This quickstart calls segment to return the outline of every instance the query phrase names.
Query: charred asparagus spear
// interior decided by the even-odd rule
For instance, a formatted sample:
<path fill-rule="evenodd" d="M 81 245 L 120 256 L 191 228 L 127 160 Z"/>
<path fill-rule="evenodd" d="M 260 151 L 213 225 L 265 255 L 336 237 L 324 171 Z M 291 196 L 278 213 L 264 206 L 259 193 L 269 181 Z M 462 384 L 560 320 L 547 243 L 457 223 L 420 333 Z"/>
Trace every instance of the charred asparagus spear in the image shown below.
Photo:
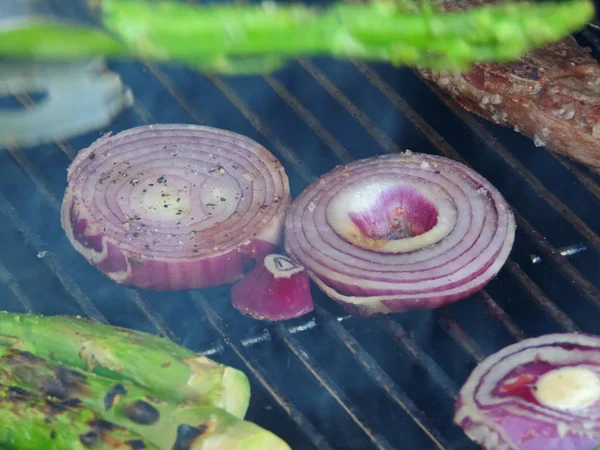
<path fill-rule="evenodd" d="M 275 3 L 233 5 L 229 4 L 198 5 L 176 1 L 117 0 L 88 0 L 100 4 L 98 19 L 110 32 L 66 21 L 36 18 L 22 21 L 16 27 L 13 19 L 4 28 L 0 17 L 0 56 L 59 59 L 96 56 L 179 62 L 207 71 L 226 73 L 268 72 L 280 68 L 290 59 L 299 57 L 326 56 L 388 62 L 422 68 L 458 70 L 467 69 L 472 63 L 492 60 L 502 62 L 517 59 L 527 51 L 561 39 L 584 26 L 595 14 L 592 0 L 571 0 L 567 2 L 512 2 L 508 4 L 486 5 L 463 11 L 449 12 L 435 10 L 433 6 L 422 8 L 414 5 L 433 5 L 427 0 L 379 0 L 372 4 L 343 4 L 338 2 L 325 7 Z M 19 4 L 42 3 L 31 0 L 20 0 Z"/>
<path fill-rule="evenodd" d="M 61 401 L 53 401 L 18 387 L 4 384 L 0 386 L 0 446 L 13 450 L 91 450 L 161 450 L 152 445 L 133 432 L 102 419 L 98 413 L 73 400 Z"/>
<path fill-rule="evenodd" d="M 46 317 L 35 315 L 0 312 L 0 345 L 29 352 L 41 358 L 52 360 L 74 368 L 78 368 L 120 381 L 132 381 L 170 402 L 219 407 L 239 418 L 243 418 L 248 407 L 250 395 L 249 381 L 243 373 L 233 368 L 212 361 L 168 340 L 142 332 L 95 323 L 87 320 L 61 316 Z"/>
<path fill-rule="evenodd" d="M 12 385 L 56 400 L 63 403 L 80 403 L 85 407 L 97 412 L 102 419 L 132 431 L 159 449 L 169 450 L 232 449 L 255 450 L 289 450 L 287 444 L 275 435 L 250 422 L 241 420 L 220 409 L 210 406 L 196 406 L 176 405 L 148 395 L 148 390 L 129 382 L 117 383 L 111 379 L 76 369 L 69 369 L 62 365 L 53 363 L 37 357 L 29 353 L 5 347 L 0 349 L 0 383 Z"/>

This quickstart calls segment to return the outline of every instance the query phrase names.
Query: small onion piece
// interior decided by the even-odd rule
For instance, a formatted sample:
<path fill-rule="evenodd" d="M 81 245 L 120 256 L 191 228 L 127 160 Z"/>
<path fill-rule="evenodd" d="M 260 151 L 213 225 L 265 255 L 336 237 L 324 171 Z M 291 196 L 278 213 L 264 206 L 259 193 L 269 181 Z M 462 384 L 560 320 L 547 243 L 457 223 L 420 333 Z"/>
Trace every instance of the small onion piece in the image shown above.
<path fill-rule="evenodd" d="M 512 211 L 497 189 L 479 174 L 464 165 L 450 159 L 407 151 L 403 154 L 388 155 L 359 160 L 336 168 L 313 183 L 293 202 L 286 219 L 285 236 L 285 249 L 291 257 L 307 268 L 312 279 L 328 296 L 341 303 L 348 312 L 365 316 L 409 310 L 434 308 L 464 298 L 480 289 L 494 277 L 507 260 L 514 241 L 515 223 Z"/>
<path fill-rule="evenodd" d="M 313 311 L 314 306 L 310 290 L 309 278 L 305 269 L 294 261 L 282 255 L 272 254 L 265 257 L 263 263 L 258 263 L 253 270 L 232 287 L 231 292 L 232 304 L 239 311 L 256 319 L 278 321 L 296 318 Z"/>
<path fill-rule="evenodd" d="M 573 333 L 563 333 L 528 339 L 507 347 L 490 356 L 475 368 L 462 388 L 457 403 L 454 421 L 461 426 L 469 437 L 487 450 L 591 450 L 600 444 L 600 337 Z"/>
<path fill-rule="evenodd" d="M 69 169 L 68 184 L 62 206 L 62 224 L 72 245 L 94 266 L 116 282 L 154 290 L 175 290 L 210 287 L 234 282 L 240 279 L 251 260 L 261 260 L 280 244 L 285 214 L 290 202 L 288 179 L 282 165 L 268 150 L 249 138 L 232 132 L 202 126 L 170 124 L 136 127 L 113 136 L 106 135 L 78 154 Z"/>

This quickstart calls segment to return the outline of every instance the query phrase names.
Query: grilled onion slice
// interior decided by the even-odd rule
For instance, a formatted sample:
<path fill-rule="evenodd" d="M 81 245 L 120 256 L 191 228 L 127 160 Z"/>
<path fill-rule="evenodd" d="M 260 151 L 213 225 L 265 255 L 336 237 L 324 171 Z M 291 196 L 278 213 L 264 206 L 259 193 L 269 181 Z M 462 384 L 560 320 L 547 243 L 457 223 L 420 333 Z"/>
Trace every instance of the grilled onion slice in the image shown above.
<path fill-rule="evenodd" d="M 114 136 L 104 136 L 77 155 L 68 172 L 68 184 L 62 207 L 62 224 L 72 244 L 89 262 L 116 282 L 156 290 L 177 290 L 215 286 L 238 281 L 252 260 L 260 260 L 275 250 L 281 239 L 284 216 L 290 201 L 288 178 L 281 163 L 266 149 L 247 137 L 231 132 L 202 126 L 169 124 L 144 126 L 126 130 Z"/>
<path fill-rule="evenodd" d="M 549 335 L 525 340 L 507 347 L 484 360 L 471 374 L 460 392 L 456 407 L 455 422 L 463 428 L 468 436 L 487 450 L 591 450 L 600 444 L 600 337 L 567 333 Z"/>
<path fill-rule="evenodd" d="M 514 241 L 515 223 L 512 211 L 496 188 L 476 172 L 462 164 L 442 157 L 407 152 L 364 159 L 340 166 L 313 183 L 294 201 L 286 218 L 285 247 L 289 255 L 305 267 L 316 284 L 329 296 L 343 305 L 349 312 L 367 316 L 376 313 L 387 313 L 419 308 L 432 308 L 461 299 L 479 290 L 494 277 L 506 261 Z"/>

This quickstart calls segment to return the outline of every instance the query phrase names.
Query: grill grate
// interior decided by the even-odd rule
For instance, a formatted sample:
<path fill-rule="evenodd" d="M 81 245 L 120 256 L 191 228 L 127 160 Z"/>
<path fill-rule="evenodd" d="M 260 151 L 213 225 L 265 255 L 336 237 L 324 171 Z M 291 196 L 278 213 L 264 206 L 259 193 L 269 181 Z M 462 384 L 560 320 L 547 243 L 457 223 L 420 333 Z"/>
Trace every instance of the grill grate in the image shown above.
<path fill-rule="evenodd" d="M 34 149 L 11 148 L 0 154 L 0 308 L 48 314 L 70 314 L 159 334 L 248 373 L 253 391 L 248 418 L 277 433 L 296 449 L 413 449 L 472 450 L 476 448 L 452 422 L 453 405 L 459 388 L 479 360 L 513 342 L 544 333 L 564 331 L 600 332 L 597 325 L 600 314 L 600 217 L 597 213 L 600 194 L 597 176 L 541 148 L 537 149 L 525 138 L 482 122 L 464 111 L 407 69 L 398 70 L 387 66 L 323 60 L 299 60 L 275 75 L 240 79 L 203 76 L 180 68 L 133 63 L 112 64 L 137 96 L 133 109 L 123 113 L 110 129 L 114 132 L 141 124 L 161 122 L 199 123 L 230 129 L 247 135 L 268 147 L 285 164 L 294 196 L 319 175 L 349 160 L 407 149 L 440 154 L 469 164 L 496 185 L 515 209 L 518 229 L 512 257 L 492 284 L 471 298 L 439 310 L 365 319 L 345 316 L 337 306 L 315 289 L 316 312 L 285 324 L 261 324 L 238 314 L 230 305 L 225 287 L 184 293 L 155 293 L 117 286 L 88 265 L 73 251 L 61 230 L 59 211 L 67 166 L 77 151 L 98 137 L 98 132 Z M 568 258 L 560 251 L 569 246 L 588 247 Z M 591 32 L 583 35 L 600 51 L 598 40 Z M 27 108 L 33 100 L 22 95 L 17 99 Z M 532 263 L 532 253 L 542 259 Z"/>

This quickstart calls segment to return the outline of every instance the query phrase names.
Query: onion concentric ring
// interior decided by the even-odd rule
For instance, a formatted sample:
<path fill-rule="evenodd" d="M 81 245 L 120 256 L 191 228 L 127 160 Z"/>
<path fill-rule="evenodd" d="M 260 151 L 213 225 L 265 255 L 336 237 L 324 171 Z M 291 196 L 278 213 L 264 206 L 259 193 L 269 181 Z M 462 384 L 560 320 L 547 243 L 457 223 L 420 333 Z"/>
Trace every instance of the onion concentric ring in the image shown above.
<path fill-rule="evenodd" d="M 545 335 L 525 340 L 507 347 L 490 356 L 475 368 L 462 388 L 457 403 L 454 422 L 463 428 L 468 436 L 487 450 L 592 450 L 600 444 L 600 337 L 571 333 Z"/>
<path fill-rule="evenodd" d="M 235 282 L 243 276 L 245 265 L 253 259 L 259 259 L 274 251 L 280 242 L 285 214 L 290 202 L 288 179 L 282 165 L 268 150 L 249 138 L 232 132 L 202 126 L 169 124 L 136 127 L 112 136 L 106 135 L 79 153 L 69 168 L 68 183 L 62 206 L 62 225 L 71 243 L 90 263 L 116 282 L 156 290 L 174 290 L 208 287 Z"/>
<path fill-rule="evenodd" d="M 285 232 L 285 248 L 289 255 L 306 267 L 313 281 L 329 296 L 340 303 L 350 312 L 365 315 L 435 307 L 461 299 L 480 289 L 494 277 L 506 261 L 514 241 L 515 223 L 512 211 L 497 189 L 481 176 L 467 166 L 443 157 L 408 152 L 363 159 L 336 168 L 313 183 L 293 202 L 286 219 Z"/>

